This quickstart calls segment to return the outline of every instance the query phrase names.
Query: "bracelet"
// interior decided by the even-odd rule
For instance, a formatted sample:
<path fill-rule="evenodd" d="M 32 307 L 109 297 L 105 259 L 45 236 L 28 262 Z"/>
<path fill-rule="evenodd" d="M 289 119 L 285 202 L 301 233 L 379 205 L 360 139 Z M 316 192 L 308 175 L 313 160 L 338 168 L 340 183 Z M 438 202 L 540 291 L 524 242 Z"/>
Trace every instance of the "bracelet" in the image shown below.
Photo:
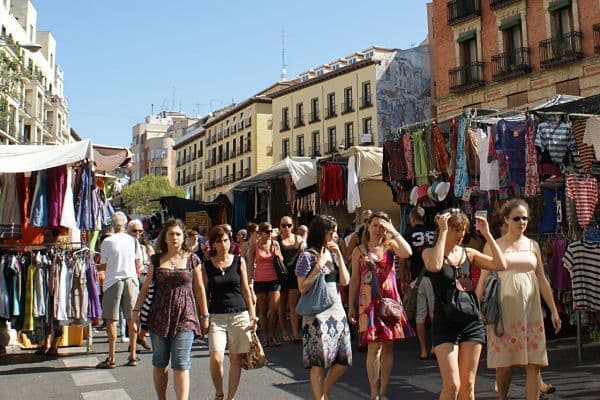
<path fill-rule="evenodd" d="M 254 316 L 256 317 L 252 317 L 251 316 L 250 321 L 254 321 L 258 322 L 260 320 L 259 317 Z"/>
<path fill-rule="evenodd" d="M 203 315 L 205 316 L 201 316 L 201 321 L 208 321 L 210 319 L 210 315 Z"/>

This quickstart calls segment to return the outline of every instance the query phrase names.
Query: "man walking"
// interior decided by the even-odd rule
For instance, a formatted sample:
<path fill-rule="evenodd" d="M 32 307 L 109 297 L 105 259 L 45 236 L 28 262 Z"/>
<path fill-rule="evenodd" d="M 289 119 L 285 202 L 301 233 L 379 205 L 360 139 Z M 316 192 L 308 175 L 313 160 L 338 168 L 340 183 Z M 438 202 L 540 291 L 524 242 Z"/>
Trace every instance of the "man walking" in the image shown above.
<path fill-rule="evenodd" d="M 116 368 L 115 358 L 117 335 L 117 322 L 119 318 L 119 310 L 122 309 L 129 329 L 130 343 L 130 354 L 127 366 L 137 366 L 136 344 L 137 336 L 137 328 L 132 322 L 132 313 L 139 291 L 137 271 L 141 266 L 141 251 L 137 245 L 135 238 L 125 232 L 127 224 L 127 216 L 121 212 L 116 212 L 112 217 L 112 226 L 114 230 L 114 234 L 104 240 L 101 246 L 101 262 L 98 268 L 105 271 L 105 278 L 103 286 L 102 312 L 108 334 L 109 350 L 108 358 L 97 365 L 97 368 L 108 369 Z"/>

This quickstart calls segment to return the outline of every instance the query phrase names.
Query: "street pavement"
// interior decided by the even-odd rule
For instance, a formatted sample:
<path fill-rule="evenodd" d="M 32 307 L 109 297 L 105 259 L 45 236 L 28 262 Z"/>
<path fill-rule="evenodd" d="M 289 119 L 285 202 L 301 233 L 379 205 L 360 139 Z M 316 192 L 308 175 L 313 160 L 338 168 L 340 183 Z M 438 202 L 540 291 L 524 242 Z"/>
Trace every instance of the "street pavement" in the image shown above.
<path fill-rule="evenodd" d="M 104 359 L 108 347 L 104 332 L 96 333 L 90 354 L 85 354 L 85 348 L 61 348 L 59 359 L 46 359 L 27 351 L 11 349 L 8 356 L 0 360 L 0 399 L 45 399 L 122 400 L 155 398 L 151 375 L 151 352 L 141 351 L 141 361 L 136 368 L 125 366 L 127 359 L 127 344 L 118 343 L 117 368 L 112 370 L 98 370 L 94 368 L 95 364 Z M 301 367 L 301 345 L 284 344 L 278 348 L 266 348 L 269 366 L 261 369 L 243 372 L 237 399 L 311 399 L 309 372 Z M 574 339 L 561 339 L 549 343 L 550 367 L 543 371 L 544 379 L 558 388 L 556 394 L 545 396 L 551 400 L 567 399 L 588 400 L 600 400 L 600 344 L 589 344 L 584 347 L 584 360 L 581 364 L 577 360 Z M 437 365 L 434 360 L 419 361 L 416 357 L 417 344 L 415 338 L 396 344 L 394 366 L 389 394 L 390 399 L 428 400 L 437 399 L 441 383 Z M 354 366 L 349 369 L 332 393 L 332 399 L 368 399 L 368 385 L 364 363 L 366 353 L 354 350 Z M 195 343 L 192 354 L 191 385 L 191 399 L 214 399 L 214 392 L 210 378 L 208 352 L 205 343 Z M 498 399 L 493 391 L 494 381 L 493 371 L 486 369 L 483 356 L 476 387 L 477 399 Z M 510 399 L 524 399 L 524 372 L 517 369 L 511 389 Z M 174 391 L 170 382 L 168 398 L 174 398 Z"/>

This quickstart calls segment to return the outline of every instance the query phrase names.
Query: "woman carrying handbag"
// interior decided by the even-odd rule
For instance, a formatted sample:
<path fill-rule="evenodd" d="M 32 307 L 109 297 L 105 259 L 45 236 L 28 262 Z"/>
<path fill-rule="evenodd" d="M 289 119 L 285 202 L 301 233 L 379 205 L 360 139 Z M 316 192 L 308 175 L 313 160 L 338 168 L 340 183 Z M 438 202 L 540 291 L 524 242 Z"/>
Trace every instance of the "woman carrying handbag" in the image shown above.
<path fill-rule="evenodd" d="M 303 335 L 303 368 L 311 369 L 310 376 L 314 400 L 329 400 L 330 391 L 335 382 L 343 375 L 352 362 L 350 331 L 337 286 L 347 286 L 350 278 L 339 247 L 332 239 L 332 235 L 337 229 L 337 223 L 333 217 L 325 216 L 316 216 L 310 226 L 305 251 L 299 256 L 296 269 L 301 296 L 298 306 L 298 313 L 303 315 L 302 331 Z M 325 293 L 321 288 L 326 287 Z"/>

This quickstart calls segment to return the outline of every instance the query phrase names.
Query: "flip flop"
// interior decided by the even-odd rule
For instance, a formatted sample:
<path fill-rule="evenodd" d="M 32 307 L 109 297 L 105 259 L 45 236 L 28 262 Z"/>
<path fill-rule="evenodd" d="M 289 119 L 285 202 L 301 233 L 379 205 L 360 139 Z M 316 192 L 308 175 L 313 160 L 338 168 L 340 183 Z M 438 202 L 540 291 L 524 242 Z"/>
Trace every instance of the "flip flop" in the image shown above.
<path fill-rule="evenodd" d="M 546 384 L 540 388 L 540 393 L 545 394 L 550 394 L 556 392 L 556 387 L 555 387 L 551 384 Z"/>
<path fill-rule="evenodd" d="M 106 360 L 102 361 L 98 364 L 96 366 L 97 369 L 112 369 L 116 368 L 116 364 L 114 362 L 110 362 L 108 358 Z"/>
<path fill-rule="evenodd" d="M 269 340 L 269 345 L 273 347 L 280 347 L 281 345 L 281 341 L 280 343 L 276 337 L 271 337 Z"/>
<path fill-rule="evenodd" d="M 125 365 L 133 367 L 137 366 L 137 362 L 138 360 L 130 358 L 129 357 L 127 364 Z"/>

